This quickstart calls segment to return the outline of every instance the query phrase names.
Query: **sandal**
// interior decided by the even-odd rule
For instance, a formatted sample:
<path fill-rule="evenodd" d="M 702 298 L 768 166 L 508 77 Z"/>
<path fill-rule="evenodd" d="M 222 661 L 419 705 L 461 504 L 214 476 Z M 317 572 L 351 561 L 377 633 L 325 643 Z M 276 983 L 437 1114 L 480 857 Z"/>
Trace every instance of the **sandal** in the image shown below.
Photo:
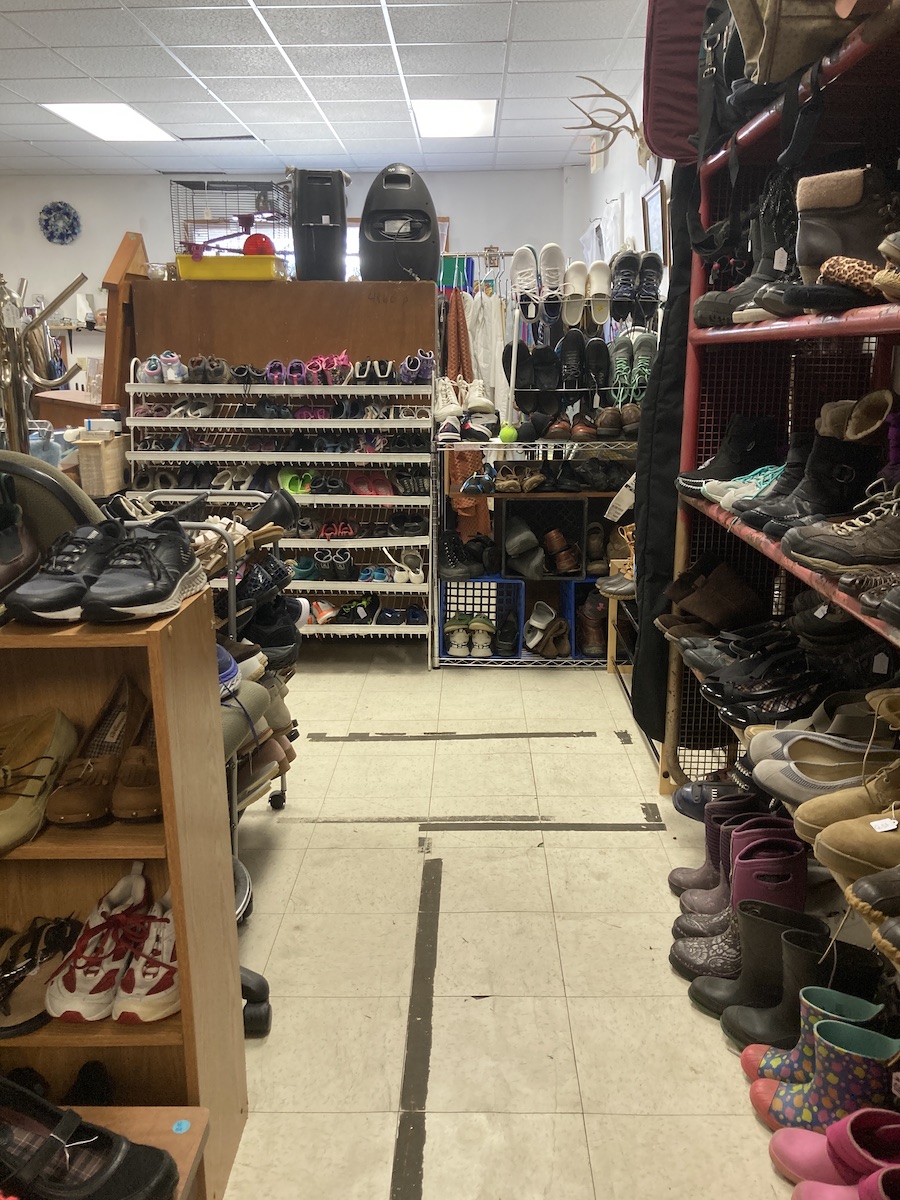
<path fill-rule="evenodd" d="M 521 490 L 526 493 L 534 491 L 541 487 L 547 482 L 546 477 L 541 471 L 533 467 L 527 467 L 521 483 Z"/>
<path fill-rule="evenodd" d="M 21 935 L 7 929 L 0 930 L 0 1037 L 20 1036 L 41 1027 L 50 1021 L 44 1002 L 47 983 L 73 947 L 81 930 L 81 922 L 72 919 L 35 917 Z"/>
<path fill-rule="evenodd" d="M 515 471 L 513 467 L 508 464 L 504 464 L 499 469 L 494 484 L 494 490 L 498 492 L 513 492 L 520 493 L 522 490 L 522 485 L 518 475 Z"/>
<path fill-rule="evenodd" d="M 535 605 L 523 631 L 523 639 L 525 646 L 529 649 L 534 649 L 543 638 L 546 631 L 557 618 L 557 611 L 543 601 L 538 601 Z"/>

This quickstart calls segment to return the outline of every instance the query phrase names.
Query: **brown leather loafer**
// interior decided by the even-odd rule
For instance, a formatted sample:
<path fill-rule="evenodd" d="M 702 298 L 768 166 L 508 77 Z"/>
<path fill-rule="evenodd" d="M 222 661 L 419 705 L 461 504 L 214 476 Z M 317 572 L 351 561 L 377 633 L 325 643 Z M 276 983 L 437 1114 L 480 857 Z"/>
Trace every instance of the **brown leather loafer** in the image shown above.
<path fill-rule="evenodd" d="M 582 411 L 577 414 L 572 425 L 572 437 L 574 441 L 579 442 L 593 441 L 597 439 L 597 431 L 592 414 Z"/>
<path fill-rule="evenodd" d="M 542 540 L 545 550 L 551 554 L 556 554 L 566 549 L 568 545 L 567 539 L 560 529 L 553 529 L 543 536 Z"/>
<path fill-rule="evenodd" d="M 563 574 L 569 574 L 576 573 L 581 571 L 581 554 L 579 548 L 575 546 L 569 546 L 555 554 L 555 562 L 558 573 Z"/>
<path fill-rule="evenodd" d="M 560 414 L 551 424 L 544 435 L 547 439 L 554 440 L 568 440 L 572 435 L 572 428 L 568 418 L 564 414 Z"/>
<path fill-rule="evenodd" d="M 621 417 L 623 429 L 623 433 L 627 436 L 636 436 L 639 428 L 641 413 L 641 405 L 634 403 L 624 404 L 621 410 Z"/>
<path fill-rule="evenodd" d="M 617 406 L 602 408 L 596 420 L 597 435 L 601 438 L 617 438 L 622 436 L 623 426 L 623 419 L 622 412 Z"/>

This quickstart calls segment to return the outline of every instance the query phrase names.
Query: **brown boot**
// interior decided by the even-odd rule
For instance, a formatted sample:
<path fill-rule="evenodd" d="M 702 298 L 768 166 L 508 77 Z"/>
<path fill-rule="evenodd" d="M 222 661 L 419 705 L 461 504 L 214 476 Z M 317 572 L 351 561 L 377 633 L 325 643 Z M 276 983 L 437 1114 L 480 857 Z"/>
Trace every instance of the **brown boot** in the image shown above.
<path fill-rule="evenodd" d="M 723 563 L 715 567 L 705 579 L 699 581 L 695 590 L 678 602 L 681 608 L 685 611 L 706 621 L 718 629 L 738 629 L 762 619 L 765 615 L 765 605 L 755 592 L 729 564 Z"/>
<path fill-rule="evenodd" d="M 584 606 L 579 606 L 576 610 L 576 640 L 577 648 L 583 653 L 591 657 L 604 657 L 606 653 L 606 625 L 605 612 L 602 616 L 595 606 L 591 611 Z"/>
<path fill-rule="evenodd" d="M 796 244 L 797 260 L 804 284 L 815 284 L 824 262 L 836 254 L 881 265 L 881 258 L 877 248 L 883 236 L 886 223 L 885 209 L 889 199 L 883 174 L 876 168 L 867 167 L 802 178 L 797 185 L 798 230 Z"/>

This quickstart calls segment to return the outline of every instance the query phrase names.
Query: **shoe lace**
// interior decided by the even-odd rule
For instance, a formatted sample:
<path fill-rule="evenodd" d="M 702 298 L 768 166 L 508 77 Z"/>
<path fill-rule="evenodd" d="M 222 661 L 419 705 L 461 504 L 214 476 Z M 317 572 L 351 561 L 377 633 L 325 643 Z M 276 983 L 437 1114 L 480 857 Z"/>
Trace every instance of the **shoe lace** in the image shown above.
<path fill-rule="evenodd" d="M 91 544 L 88 539 L 75 536 L 70 533 L 64 533 L 54 541 L 47 553 L 47 560 L 43 568 L 44 573 L 55 575 L 71 574 L 76 563 L 87 550 Z"/>
<path fill-rule="evenodd" d="M 52 755 L 42 755 L 17 766 L 0 766 L 0 792 L 22 796 L 27 794 L 27 788 L 28 784 L 41 777 L 38 768 L 38 764 L 43 763 L 51 764 L 55 761 Z M 20 786 L 22 790 L 17 790 Z"/>
<path fill-rule="evenodd" d="M 541 275 L 542 294 L 545 295 L 550 292 L 560 292 L 563 285 L 563 271 L 557 266 L 549 265 L 542 270 Z"/>
<path fill-rule="evenodd" d="M 612 290 L 617 291 L 621 289 L 630 292 L 634 289 L 637 275 L 637 271 L 633 268 L 628 266 L 617 266 L 615 270 L 615 276 Z"/>
<path fill-rule="evenodd" d="M 538 292 L 538 284 L 536 267 L 532 265 L 526 268 L 520 268 L 515 272 L 513 280 L 513 292 L 515 296 L 528 295 L 536 295 Z"/>
<path fill-rule="evenodd" d="M 121 948 L 132 953 L 138 953 L 146 940 L 153 923 L 161 919 L 150 914 L 128 911 L 119 913 L 108 913 L 99 924 L 85 926 L 69 957 L 63 962 L 55 974 L 60 974 L 65 968 L 90 973 L 100 969 L 107 958 Z"/>
<path fill-rule="evenodd" d="M 632 365 L 624 355 L 618 355 L 613 362 L 613 372 L 610 387 L 612 398 L 619 407 L 627 401 L 631 393 L 633 369 Z"/>
<path fill-rule="evenodd" d="M 841 536 L 851 536 L 889 515 L 897 515 L 900 511 L 900 497 L 896 497 L 887 503 L 881 503 L 869 508 L 858 516 L 832 526 L 829 532 Z"/>
<path fill-rule="evenodd" d="M 784 470 L 784 465 L 770 465 L 758 469 L 736 479 L 734 483 L 743 482 L 753 484 L 757 489 L 757 494 L 768 486 L 781 476 Z"/>
<path fill-rule="evenodd" d="M 652 355 L 646 353 L 642 353 L 635 356 L 634 362 L 631 374 L 631 380 L 634 390 L 645 391 L 648 383 L 652 367 L 653 361 Z"/>
<path fill-rule="evenodd" d="M 109 568 L 146 569 L 154 581 L 159 579 L 162 575 L 162 568 L 156 555 L 156 546 L 147 539 L 129 541 L 113 554 L 109 562 Z"/>

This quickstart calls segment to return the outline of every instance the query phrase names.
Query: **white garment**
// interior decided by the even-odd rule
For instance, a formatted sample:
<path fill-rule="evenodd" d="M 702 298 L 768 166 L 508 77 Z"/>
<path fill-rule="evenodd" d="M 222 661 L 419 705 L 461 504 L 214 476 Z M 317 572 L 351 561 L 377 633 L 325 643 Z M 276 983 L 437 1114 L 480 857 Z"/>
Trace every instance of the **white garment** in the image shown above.
<path fill-rule="evenodd" d="M 487 393 L 501 413 L 505 411 L 508 387 L 502 365 L 502 354 L 504 342 L 504 320 L 500 298 L 495 295 L 487 295 L 480 290 L 471 300 L 471 304 L 466 307 L 466 318 L 471 350 L 474 376 L 483 379 Z"/>

